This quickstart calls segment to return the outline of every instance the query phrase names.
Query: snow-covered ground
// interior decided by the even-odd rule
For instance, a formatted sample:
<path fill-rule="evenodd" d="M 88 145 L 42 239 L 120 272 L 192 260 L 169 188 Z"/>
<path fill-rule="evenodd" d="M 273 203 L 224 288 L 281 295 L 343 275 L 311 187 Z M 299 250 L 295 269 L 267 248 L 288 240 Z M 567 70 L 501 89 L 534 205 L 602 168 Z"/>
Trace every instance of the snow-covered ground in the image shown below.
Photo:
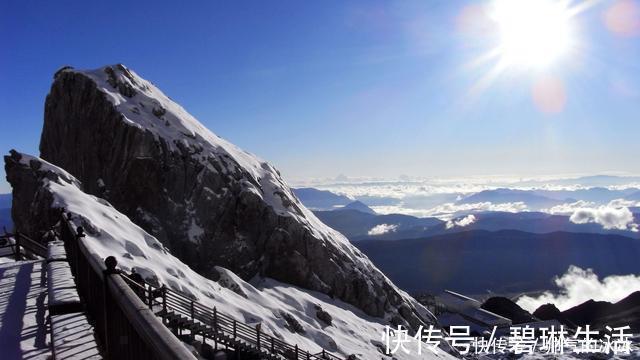
<path fill-rule="evenodd" d="M 46 272 L 41 261 L 23 261 L 0 264 L 0 358 L 5 360 L 30 359 L 46 359 L 51 356 L 49 335 L 46 322 Z"/>
<path fill-rule="evenodd" d="M 150 281 L 165 284 L 171 289 L 188 294 L 203 304 L 217 309 L 232 316 L 238 320 L 251 325 L 261 323 L 261 330 L 311 352 L 319 352 L 322 348 L 344 357 L 356 353 L 359 359 L 377 359 L 384 357 L 377 349 L 383 345 L 382 336 L 386 325 L 382 319 L 370 317 L 360 310 L 339 300 L 335 300 L 324 294 L 299 288 L 267 278 L 246 282 L 230 271 L 219 267 L 220 279 L 216 282 L 202 277 L 168 252 L 160 242 L 135 224 L 104 200 L 85 193 L 79 188 L 79 182 L 61 170 L 61 177 L 56 180 L 43 179 L 45 186 L 54 195 L 54 207 L 62 207 L 72 214 L 75 225 L 84 227 L 87 235 L 83 240 L 92 254 L 100 260 L 112 255 L 116 257 L 122 270 L 128 272 L 134 269 Z M 422 354 L 396 354 L 396 359 L 446 359 L 452 356 L 441 351 L 433 355 L 424 344 Z M 284 313 L 293 316 L 300 324 L 305 332 L 292 333 L 288 330 Z M 330 326 L 317 319 L 316 312 L 319 307 L 330 314 L 333 320 Z M 43 161 L 45 169 L 56 172 L 56 167 Z M 27 164 L 35 158 L 25 155 L 20 162 Z"/>
<path fill-rule="evenodd" d="M 51 326 L 53 330 L 53 345 L 55 349 L 56 360 L 85 360 L 102 359 L 95 340 L 93 327 L 88 321 L 86 317 L 83 313 L 70 313 L 72 314 L 55 315 L 51 316 Z"/>

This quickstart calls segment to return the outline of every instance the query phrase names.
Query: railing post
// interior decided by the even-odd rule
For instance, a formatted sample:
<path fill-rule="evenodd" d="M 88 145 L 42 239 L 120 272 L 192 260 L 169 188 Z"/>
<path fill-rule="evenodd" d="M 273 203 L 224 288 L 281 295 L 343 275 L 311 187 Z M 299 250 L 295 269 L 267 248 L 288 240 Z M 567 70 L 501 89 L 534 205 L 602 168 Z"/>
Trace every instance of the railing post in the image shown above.
<path fill-rule="evenodd" d="M 271 353 L 273 354 L 275 349 L 274 344 L 274 339 L 272 336 L 270 339 L 271 345 L 270 343 Z"/>
<path fill-rule="evenodd" d="M 190 311 L 191 319 L 195 321 L 194 314 L 194 301 L 192 300 L 190 304 Z"/>
<path fill-rule="evenodd" d="M 237 326 L 235 318 L 233 321 L 233 336 L 235 342 L 237 331 Z"/>
<path fill-rule="evenodd" d="M 214 305 L 213 312 L 213 326 L 214 332 L 217 332 L 218 323 L 217 322 L 217 309 Z"/>
<path fill-rule="evenodd" d="M 149 285 L 145 284 L 145 288 L 147 288 L 148 285 L 148 301 L 149 309 L 152 310 L 153 310 L 153 303 L 154 297 L 153 290 L 150 284 Z"/>
<path fill-rule="evenodd" d="M 79 247 L 80 239 L 84 237 L 85 236 L 83 227 L 79 226 L 78 228 L 77 226 L 77 233 L 74 245 L 74 263 L 73 267 L 75 271 L 75 275 L 79 277 L 79 268 L 78 270 L 79 258 L 80 254 Z M 116 260 L 116 264 L 117 266 L 117 262 Z M 115 269 L 115 264 L 114 267 Z"/>
<path fill-rule="evenodd" d="M 117 274 L 116 265 L 117 267 L 117 261 L 114 256 L 110 256 L 105 259 L 105 264 L 106 268 L 103 272 L 103 288 L 104 286 L 103 295 L 103 309 L 104 331 L 104 338 L 106 355 L 105 358 L 110 359 L 109 336 L 109 315 L 107 309 L 108 295 L 109 291 L 108 282 L 111 274 Z M 78 234 L 80 235 L 82 228 L 79 228 Z"/>
<path fill-rule="evenodd" d="M 298 358 L 299 349 L 298 351 L 298 345 L 296 343 L 295 348 L 295 359 L 297 360 Z"/>
<path fill-rule="evenodd" d="M 161 288 L 162 294 L 162 314 L 163 324 L 164 324 L 166 319 L 167 313 L 167 290 L 165 285 L 163 284 Z"/>
<path fill-rule="evenodd" d="M 20 241 L 20 234 L 21 233 L 17 232 L 15 234 L 15 259 L 16 261 L 20 261 L 21 260 Z"/>
<path fill-rule="evenodd" d="M 306 353 L 306 359 L 309 360 L 310 360 L 310 355 L 308 351 L 309 350 L 305 351 Z"/>
<path fill-rule="evenodd" d="M 257 345 L 258 350 L 260 351 L 260 330 L 258 329 L 256 329 Z"/>

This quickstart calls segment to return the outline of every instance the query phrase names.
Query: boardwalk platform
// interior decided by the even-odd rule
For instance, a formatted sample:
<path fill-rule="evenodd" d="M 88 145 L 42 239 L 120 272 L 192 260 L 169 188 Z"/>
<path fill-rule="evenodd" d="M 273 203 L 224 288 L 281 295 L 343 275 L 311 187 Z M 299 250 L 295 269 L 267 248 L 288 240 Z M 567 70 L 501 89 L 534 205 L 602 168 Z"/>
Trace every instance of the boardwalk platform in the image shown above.
<path fill-rule="evenodd" d="M 48 332 L 46 302 L 47 287 L 46 276 L 46 268 L 43 261 L 20 261 L 0 264 L 0 347 L 2 351 L 1 358 L 6 360 L 23 359 L 48 359 L 52 354 L 50 348 L 50 338 Z"/>

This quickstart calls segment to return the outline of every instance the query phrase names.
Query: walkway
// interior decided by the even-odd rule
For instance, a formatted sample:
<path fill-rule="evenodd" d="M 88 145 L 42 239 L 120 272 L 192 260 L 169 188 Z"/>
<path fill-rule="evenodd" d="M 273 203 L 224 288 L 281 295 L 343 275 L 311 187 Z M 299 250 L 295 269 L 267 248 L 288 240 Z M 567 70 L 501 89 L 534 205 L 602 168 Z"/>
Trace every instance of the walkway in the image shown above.
<path fill-rule="evenodd" d="M 2 359 L 10 360 L 19 359 L 46 359 L 51 356 L 50 341 L 46 320 L 47 314 L 45 305 L 47 288 L 46 275 L 46 268 L 43 261 L 21 261 L 0 264 L 0 346 Z"/>

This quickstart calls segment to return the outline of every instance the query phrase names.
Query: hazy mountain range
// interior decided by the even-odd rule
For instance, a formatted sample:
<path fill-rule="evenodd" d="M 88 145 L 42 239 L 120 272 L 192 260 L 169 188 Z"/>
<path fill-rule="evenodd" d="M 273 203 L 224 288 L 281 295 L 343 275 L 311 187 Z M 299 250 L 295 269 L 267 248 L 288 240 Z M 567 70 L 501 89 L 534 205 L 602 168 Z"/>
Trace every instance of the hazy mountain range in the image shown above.
<path fill-rule="evenodd" d="M 0 232 L 5 228 L 8 232 L 12 231 L 13 223 L 11 217 L 11 209 L 12 199 L 11 194 L 0 194 Z"/>
<path fill-rule="evenodd" d="M 444 221 L 433 217 L 423 218 L 401 214 L 373 214 L 355 210 L 315 211 L 316 216 L 326 224 L 342 233 L 352 241 L 381 240 L 396 240 L 417 238 L 473 230 L 486 230 L 490 231 L 507 230 L 516 230 L 540 234 L 560 231 L 582 233 L 613 234 L 640 239 L 640 233 L 626 230 L 612 229 L 605 229 L 602 225 L 595 223 L 586 223 L 580 224 L 572 222 L 569 215 L 557 215 L 540 212 L 521 212 L 517 213 L 505 212 L 481 212 L 473 215 L 473 221 L 463 226 L 456 225 L 456 218 L 452 221 Z M 389 230 L 383 233 L 372 234 L 371 230 L 380 225 L 388 225 Z M 640 208 L 630 208 L 636 220 L 640 220 Z M 458 222 L 466 217 L 460 217 Z"/>
<path fill-rule="evenodd" d="M 538 234 L 512 230 L 489 231 L 475 230 L 423 238 L 391 241 L 387 240 L 359 242 L 354 243 L 398 285 L 410 292 L 436 292 L 446 289 L 453 289 L 469 294 L 481 294 L 490 291 L 500 293 L 524 292 L 548 289 L 553 286 L 551 279 L 564 272 L 572 265 L 592 269 L 601 276 L 616 274 L 634 274 L 640 272 L 640 265 L 637 260 L 640 256 L 640 241 L 617 235 L 558 232 Z"/>
<path fill-rule="evenodd" d="M 363 200 L 352 206 L 332 204 L 330 198 L 336 198 L 325 191 L 317 192 L 317 196 L 329 195 L 323 199 L 334 209 L 315 211 L 316 216 L 326 224 L 344 234 L 395 282 L 404 289 L 414 293 L 427 292 L 436 293 L 447 288 L 470 294 L 483 294 L 489 292 L 510 294 L 553 289 L 553 278 L 562 274 L 572 265 L 591 269 L 600 276 L 632 274 L 640 272 L 640 265 L 636 260 L 640 254 L 640 233 L 634 225 L 640 222 L 640 209 L 632 202 L 639 192 L 636 188 L 618 189 L 595 187 L 587 189 L 567 190 L 523 190 L 502 188 L 482 191 L 458 198 L 452 206 L 477 203 L 527 203 L 527 211 L 463 211 L 448 220 L 434 217 L 420 217 L 401 214 L 381 214 L 357 210 L 369 205 Z M 595 177 L 600 182 L 611 177 Z M 533 207 L 547 211 L 529 211 Z M 555 213 L 551 210 L 564 211 L 568 213 Z"/>

